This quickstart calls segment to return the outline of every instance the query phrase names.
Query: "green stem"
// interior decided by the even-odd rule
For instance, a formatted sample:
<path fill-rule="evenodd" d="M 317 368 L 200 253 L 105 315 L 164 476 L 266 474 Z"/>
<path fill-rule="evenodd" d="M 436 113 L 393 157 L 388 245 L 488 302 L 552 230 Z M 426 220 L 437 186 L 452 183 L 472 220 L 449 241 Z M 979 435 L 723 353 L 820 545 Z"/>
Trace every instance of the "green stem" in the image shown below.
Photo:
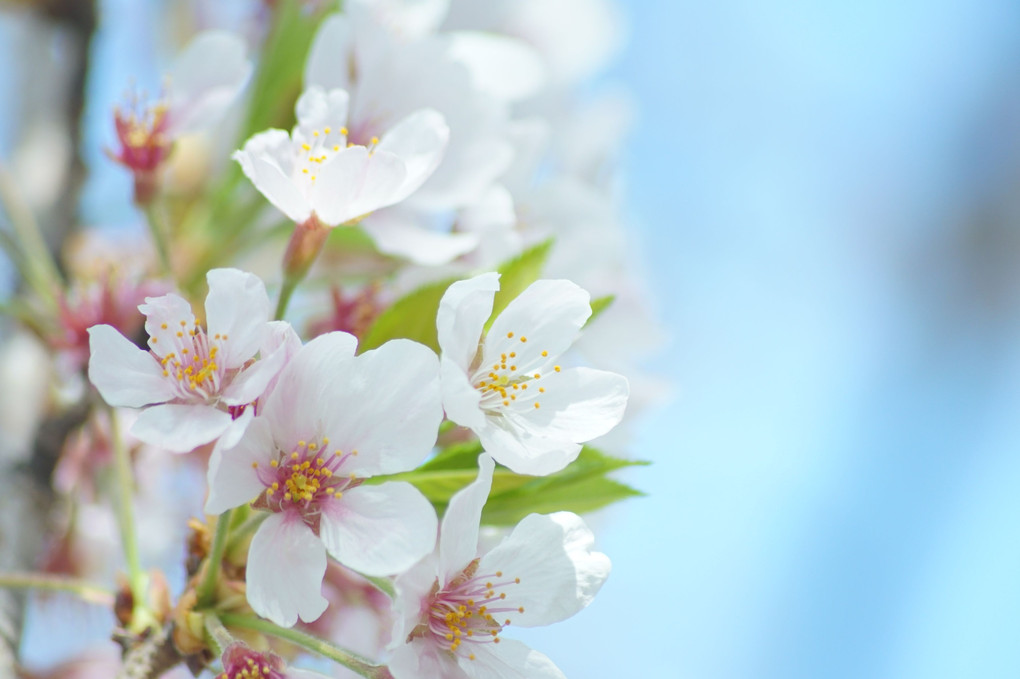
<path fill-rule="evenodd" d="M 56 292 L 63 288 L 63 279 L 55 261 L 43 237 L 40 227 L 28 205 L 21 198 L 20 193 L 10 173 L 4 165 L 0 163 L 0 203 L 5 209 L 24 256 L 23 264 L 26 270 L 28 282 L 42 299 L 52 306 L 56 306 Z M 13 259 L 16 253 L 11 253 Z"/>
<path fill-rule="evenodd" d="M 142 206 L 148 223 L 164 274 L 172 279 L 173 275 L 167 239 L 166 225 L 156 201 L 150 200 Z"/>
<path fill-rule="evenodd" d="M 37 573 L 0 573 L 0 588 L 41 589 L 52 591 L 65 591 L 75 594 L 85 601 L 105 606 L 112 606 L 115 600 L 114 595 L 102 587 L 84 581 Z"/>
<path fill-rule="evenodd" d="M 360 675 L 369 679 L 392 679 L 386 666 L 373 664 L 369 660 L 329 642 L 293 629 L 280 627 L 266 620 L 245 615 L 224 613 L 218 615 L 224 625 L 257 631 L 285 640 L 330 659 Z"/>
<path fill-rule="evenodd" d="M 223 625 L 217 616 L 212 614 L 208 614 L 204 616 L 204 621 L 206 636 L 206 641 L 216 657 L 221 657 L 228 646 L 235 641 Z"/>
<path fill-rule="evenodd" d="M 133 513 L 134 484 L 130 456 L 119 429 L 119 424 L 113 408 L 108 408 L 110 421 L 111 437 L 114 453 L 117 494 L 116 510 L 120 534 L 128 572 L 129 586 L 133 598 L 132 631 L 139 631 L 155 623 L 155 618 L 148 608 L 147 601 L 147 577 L 141 566 Z"/>
<path fill-rule="evenodd" d="M 283 320 L 291 297 L 297 286 L 301 280 L 286 276 L 282 284 L 274 316 L 275 320 Z"/>
<path fill-rule="evenodd" d="M 221 564 L 230 528 L 232 510 L 228 510 L 219 516 L 216 527 L 211 550 L 207 558 L 207 564 L 204 576 L 197 590 L 198 608 L 204 608 L 209 606 L 213 603 Z"/>

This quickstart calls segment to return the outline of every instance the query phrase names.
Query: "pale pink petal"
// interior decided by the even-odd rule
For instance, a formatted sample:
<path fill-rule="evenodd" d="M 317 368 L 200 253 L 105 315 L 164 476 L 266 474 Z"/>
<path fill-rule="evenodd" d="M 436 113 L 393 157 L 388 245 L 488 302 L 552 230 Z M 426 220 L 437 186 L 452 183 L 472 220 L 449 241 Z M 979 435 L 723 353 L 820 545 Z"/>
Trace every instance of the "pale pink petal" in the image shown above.
<path fill-rule="evenodd" d="M 174 62 L 169 78 L 169 88 L 171 96 L 169 116 L 169 133 L 175 136 L 211 126 L 219 121 L 247 82 L 252 70 L 251 62 L 246 58 L 246 48 L 243 40 L 236 35 L 223 31 L 207 31 L 196 36 Z"/>
<path fill-rule="evenodd" d="M 590 295 L 574 283 L 564 280 L 539 280 L 531 285 L 508 305 L 493 322 L 484 344 L 484 355 L 497 357 L 502 353 L 516 352 L 518 364 L 527 366 L 551 361 L 563 353 L 575 340 L 580 329 L 591 315 Z M 540 356 L 542 351 L 547 352 L 547 357 Z"/>
<path fill-rule="evenodd" d="M 376 153 L 388 152 L 398 157 L 405 164 L 406 174 L 403 182 L 392 198 L 392 203 L 402 200 L 418 189 L 435 170 L 441 161 L 450 136 L 450 130 L 441 114 L 433 109 L 421 109 L 404 118 L 384 134 L 375 149 Z"/>
<path fill-rule="evenodd" d="M 234 447 L 240 441 L 248 426 L 255 417 L 254 408 L 249 407 L 242 411 L 240 415 L 237 415 L 233 421 L 220 437 L 216 444 L 226 449 Z"/>
<path fill-rule="evenodd" d="M 427 639 L 417 638 L 410 642 L 401 645 L 394 649 L 387 665 L 394 679 L 421 679 L 425 678 L 446 679 L 468 679 L 468 675 L 459 667 L 453 655 Z"/>
<path fill-rule="evenodd" d="M 475 87 L 493 97 L 510 101 L 516 101 L 535 95 L 546 84 L 547 74 L 541 56 L 533 47 L 518 39 L 493 33 L 469 31 L 457 31 L 443 34 L 449 45 L 450 56 L 468 69 Z"/>
<path fill-rule="evenodd" d="M 302 341 L 290 324 L 285 321 L 271 321 L 269 325 L 269 333 L 261 350 L 263 357 L 272 357 L 279 351 L 283 361 L 283 366 L 287 365 L 291 359 L 302 348 Z M 266 403 L 279 378 L 280 373 L 278 371 L 275 376 L 271 379 L 262 396 L 264 404 Z"/>
<path fill-rule="evenodd" d="M 176 392 L 171 383 L 166 380 L 159 362 L 149 353 L 140 349 L 109 325 L 97 325 L 89 328 L 90 356 L 88 371 L 89 378 L 109 405 L 117 406 L 138 407 L 167 401 L 174 398 Z"/>
<path fill-rule="evenodd" d="M 452 360 L 448 359 L 444 356 L 441 362 L 441 382 L 443 406 L 447 417 L 454 422 L 462 426 L 477 430 L 486 426 L 486 414 L 480 407 L 481 393 L 470 384 L 468 377 L 464 370 Z"/>
<path fill-rule="evenodd" d="M 312 206 L 289 176 L 291 160 L 283 161 L 280 154 L 269 155 L 269 149 L 277 149 L 282 141 L 286 140 L 289 155 L 290 139 L 286 132 L 279 130 L 270 130 L 254 136 L 247 141 L 243 149 L 233 153 L 232 158 L 240 164 L 244 173 L 267 200 L 294 222 L 301 223 L 305 221 L 311 216 Z"/>
<path fill-rule="evenodd" d="M 348 333 L 332 332 L 317 337 L 299 350 L 281 372 L 276 386 L 266 402 L 264 412 L 277 442 L 284 447 L 291 447 L 301 440 L 312 440 L 325 433 L 332 438 L 324 429 L 326 413 L 336 416 L 335 405 L 327 398 L 327 390 L 342 386 L 335 383 L 342 367 L 352 360 L 358 339 Z"/>
<path fill-rule="evenodd" d="M 246 575 L 248 602 L 256 613 L 284 627 L 293 626 L 299 618 L 305 622 L 311 622 L 319 618 L 329 603 L 321 594 L 321 587 L 326 568 L 326 553 L 323 544 L 297 514 L 277 513 L 269 516 L 258 528 L 252 540 L 249 552 Z"/>
<path fill-rule="evenodd" d="M 271 460 L 275 458 L 277 453 L 266 418 L 257 418 L 249 424 L 237 445 L 228 446 L 221 440 L 212 453 L 207 474 L 209 492 L 205 507 L 206 514 L 219 514 L 229 509 L 254 500 L 267 486 L 260 480 L 260 469 L 269 469 Z"/>
<path fill-rule="evenodd" d="M 438 358 L 428 347 L 409 340 L 398 339 L 350 360 L 330 367 L 329 385 L 319 398 L 329 405 L 323 412 L 330 445 L 347 452 L 354 450 L 359 452 L 343 470 L 362 476 L 406 471 L 420 463 L 433 447 L 443 415 L 439 386 Z"/>
<path fill-rule="evenodd" d="M 520 578 L 520 583 L 506 587 L 507 605 L 524 607 L 524 614 L 510 614 L 513 626 L 531 627 L 550 624 L 570 617 L 590 603 L 608 576 L 611 568 L 608 557 L 593 550 L 594 536 L 583 520 L 571 512 L 560 512 L 550 515 L 532 514 L 524 518 L 503 542 L 483 557 L 479 565 L 480 572 L 502 571 L 507 578 Z"/>
<path fill-rule="evenodd" d="M 466 372 L 477 353 L 484 325 L 491 314 L 495 294 L 499 289 L 499 273 L 486 273 L 470 279 L 453 283 L 444 294 L 437 313 L 437 327 L 438 341 L 444 358 L 451 360 Z"/>
<path fill-rule="evenodd" d="M 235 376 L 229 385 L 222 391 L 221 400 L 228 405 L 242 405 L 251 403 L 264 394 L 267 390 L 270 383 L 286 363 L 288 356 L 288 348 L 282 345 L 275 351 L 261 358 Z"/>
<path fill-rule="evenodd" d="M 361 486 L 345 492 L 340 500 L 330 504 L 321 517 L 320 536 L 330 554 L 339 561 L 350 568 L 369 575 L 390 575 L 406 570 L 435 548 L 437 528 L 437 519 L 431 504 L 417 489 L 405 482 L 391 482 L 376 486 Z"/>
<path fill-rule="evenodd" d="M 389 30 L 393 34 L 404 39 L 415 39 L 424 37 L 438 30 L 449 9 L 450 0 L 351 0 L 345 7 L 345 12 L 356 18 L 356 26 L 363 22 L 370 21 Z"/>
<path fill-rule="evenodd" d="M 351 90 L 349 75 L 352 71 L 353 47 L 352 27 L 349 18 L 343 14 L 336 13 L 325 19 L 320 26 L 310 49 L 305 68 L 305 86 L 317 85 L 327 89 L 339 88 L 345 90 Z"/>
<path fill-rule="evenodd" d="M 171 293 L 156 297 L 146 297 L 144 304 L 139 305 L 139 310 L 146 316 L 145 329 L 150 338 L 148 342 L 149 348 L 156 354 L 162 357 L 172 352 L 179 352 L 182 339 L 176 333 L 187 333 L 194 329 L 195 319 L 190 304 L 178 295 Z"/>
<path fill-rule="evenodd" d="M 494 461 L 488 454 L 483 454 L 478 457 L 479 472 L 476 480 L 455 494 L 450 501 L 443 519 L 440 533 L 438 575 L 442 584 L 448 583 L 468 565 L 477 554 L 478 536 L 482 510 L 490 492 L 494 468 Z"/>
<path fill-rule="evenodd" d="M 230 415 L 211 406 L 199 404 L 163 404 L 149 407 L 141 413 L 131 428 L 131 434 L 145 443 L 174 452 L 183 453 L 188 452 L 201 445 L 214 441 L 229 428 L 232 421 Z"/>
<path fill-rule="evenodd" d="M 581 367 L 546 373 L 541 382 L 545 391 L 535 401 L 540 403 L 540 408 L 524 407 L 515 414 L 514 420 L 536 436 L 557 440 L 583 443 L 607 433 L 622 420 L 627 403 L 629 392 L 628 379 L 616 373 Z"/>
<path fill-rule="evenodd" d="M 460 666 L 470 679 L 565 679 L 565 676 L 547 656 L 516 640 L 501 638 L 500 644 L 471 644 L 471 650 L 475 656 L 474 660 L 458 658 Z"/>
<path fill-rule="evenodd" d="M 220 348 L 217 362 L 227 368 L 238 368 L 257 353 L 268 331 L 267 325 L 271 311 L 271 305 L 263 282 L 253 274 L 230 268 L 213 269 L 206 274 L 209 290 L 205 303 L 206 325 L 209 336 Z M 215 340 L 217 334 L 228 339 Z"/>
<path fill-rule="evenodd" d="M 543 476 L 562 470 L 579 455 L 582 444 L 570 441 L 544 438 L 533 434 L 525 427 L 516 422 L 506 421 L 499 417 L 489 417 L 482 427 L 474 429 L 486 451 L 490 453 L 497 461 L 519 474 Z"/>

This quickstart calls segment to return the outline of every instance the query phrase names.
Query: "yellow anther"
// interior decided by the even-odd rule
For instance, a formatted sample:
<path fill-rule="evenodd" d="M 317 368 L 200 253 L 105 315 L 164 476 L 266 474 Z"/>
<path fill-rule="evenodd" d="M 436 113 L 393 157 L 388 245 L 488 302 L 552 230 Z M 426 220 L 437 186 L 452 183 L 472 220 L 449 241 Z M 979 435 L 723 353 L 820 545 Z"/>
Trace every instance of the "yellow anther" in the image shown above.
<path fill-rule="evenodd" d="M 345 127 L 345 126 L 340 129 L 340 134 L 344 136 L 347 136 L 348 134 L 348 128 Z"/>
<path fill-rule="evenodd" d="M 329 127 L 325 127 L 324 129 L 324 133 L 328 135 L 331 131 L 331 128 Z"/>
<path fill-rule="evenodd" d="M 541 354 L 543 357 L 547 357 L 548 355 L 548 351 L 543 350 L 541 353 Z"/>
<path fill-rule="evenodd" d="M 379 142 L 379 138 L 375 136 L 373 136 L 370 141 L 370 144 L 374 146 L 378 144 Z"/>
<path fill-rule="evenodd" d="M 507 334 L 507 338 L 513 338 L 514 334 L 513 332 L 508 332 Z"/>
<path fill-rule="evenodd" d="M 333 151 L 337 153 L 340 149 L 339 145 L 334 145 L 333 147 Z"/>
<path fill-rule="evenodd" d="M 534 404 L 534 408 L 539 409 L 540 407 L 540 403 L 536 401 Z"/>
<path fill-rule="evenodd" d="M 317 137 L 321 135 L 320 134 L 319 131 L 315 130 L 314 132 L 313 130 L 313 136 Z"/>
<path fill-rule="evenodd" d="M 291 457 L 292 460 L 296 460 L 299 458 L 299 454 L 296 452 L 292 452 Z"/>
<path fill-rule="evenodd" d="M 279 462 L 276 460 L 272 460 L 270 463 L 272 468 L 278 468 L 279 466 Z"/>
<path fill-rule="evenodd" d="M 520 339 L 521 343 L 527 342 L 527 338 L 524 336 L 520 337 Z"/>
<path fill-rule="evenodd" d="M 313 442 L 308 444 L 308 449 L 311 451 L 315 451 L 318 447 L 316 443 Z"/>
<path fill-rule="evenodd" d="M 310 151 L 311 150 L 311 146 L 309 144 L 305 143 L 302 144 L 302 149 L 306 151 Z"/>
<path fill-rule="evenodd" d="M 309 170 L 307 168 L 303 168 L 302 171 L 302 173 L 307 174 L 309 173 Z"/>
<path fill-rule="evenodd" d="M 258 468 L 258 462 L 253 461 L 250 466 L 254 469 Z"/>
<path fill-rule="evenodd" d="M 167 329 L 168 327 L 167 323 L 162 323 L 161 326 L 162 329 Z"/>

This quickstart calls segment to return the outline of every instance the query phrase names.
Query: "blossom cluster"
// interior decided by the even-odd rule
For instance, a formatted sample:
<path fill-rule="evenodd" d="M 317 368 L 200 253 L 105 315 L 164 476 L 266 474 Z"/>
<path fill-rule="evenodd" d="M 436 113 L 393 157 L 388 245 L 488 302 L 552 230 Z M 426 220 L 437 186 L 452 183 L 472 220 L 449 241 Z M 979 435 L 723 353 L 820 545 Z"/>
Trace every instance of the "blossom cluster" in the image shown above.
<path fill-rule="evenodd" d="M 31 276 L 26 303 L 38 317 L 29 326 L 56 355 L 65 408 L 77 398 L 87 412 L 62 449 L 57 486 L 74 509 L 56 543 L 49 572 L 85 581 L 104 577 L 89 561 L 88 516 L 113 513 L 126 560 L 115 609 L 127 666 L 166 656 L 173 661 L 144 675 L 152 677 L 176 664 L 214 668 L 228 679 L 310 676 L 290 666 L 297 647 L 321 654 L 359 676 L 404 679 L 562 678 L 551 658 L 508 637 L 506 628 L 544 626 L 572 616 L 592 602 L 611 569 L 582 514 L 636 493 L 608 475 L 633 463 L 621 423 L 656 395 L 657 382 L 637 367 L 656 335 L 616 212 L 614 164 L 627 107 L 614 97 L 584 101 L 579 88 L 604 62 L 615 39 L 616 11 L 600 0 L 521 0 L 480 4 L 464 0 L 348 0 L 342 4 L 277 2 L 261 13 L 259 36 L 209 30 L 196 36 L 174 62 L 158 103 L 134 99 L 114 116 L 116 146 L 108 155 L 132 174 L 134 201 L 147 215 L 153 254 L 92 255 L 87 267 L 70 265 L 68 283 Z M 178 534 L 187 544 L 183 583 L 142 567 L 135 521 L 150 515 L 163 546 Z M 158 483 L 183 474 L 199 479 L 201 512 L 182 525 Z M 196 168 L 185 151 L 197 145 L 225 162 Z M 114 469 L 115 502 L 103 497 L 111 483 L 103 469 Z M 165 636 L 160 655 L 147 647 Z"/>

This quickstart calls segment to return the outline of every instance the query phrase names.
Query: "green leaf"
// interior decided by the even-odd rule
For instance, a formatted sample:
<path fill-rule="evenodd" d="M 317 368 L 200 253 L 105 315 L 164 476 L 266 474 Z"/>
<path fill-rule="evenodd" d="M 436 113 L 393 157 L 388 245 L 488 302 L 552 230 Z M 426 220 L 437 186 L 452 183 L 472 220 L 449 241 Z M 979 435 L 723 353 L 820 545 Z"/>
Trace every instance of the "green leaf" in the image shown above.
<path fill-rule="evenodd" d="M 483 513 L 483 523 L 490 525 L 512 525 L 530 513 L 549 513 L 557 511 L 589 512 L 628 497 L 641 496 L 640 492 L 605 475 L 625 467 L 649 464 L 643 461 L 616 458 L 586 446 L 577 459 L 561 472 L 545 477 L 519 475 L 502 466 L 495 468 L 491 492 Z M 417 487 L 442 513 L 452 496 L 477 478 L 477 457 L 483 448 L 476 440 L 448 447 L 414 471 L 391 476 L 372 478 L 369 483 L 397 480 L 408 482 Z"/>
<path fill-rule="evenodd" d="M 591 300 L 590 305 L 593 312 L 584 325 L 589 325 L 615 301 L 615 295 L 606 295 Z"/>
<path fill-rule="evenodd" d="M 522 487 L 489 499 L 483 510 L 482 523 L 488 525 L 501 525 L 512 526 L 531 513 L 547 514 L 559 511 L 568 511 L 581 514 L 599 509 L 620 500 L 644 494 L 624 484 L 602 476 L 596 476 L 591 478 L 562 482 L 542 493 L 530 493 L 527 485 Z"/>
<path fill-rule="evenodd" d="M 377 317 L 359 345 L 361 351 L 377 348 L 390 339 L 401 338 L 413 339 L 439 352 L 436 325 L 436 316 L 441 298 L 449 286 L 458 279 L 452 278 L 426 285 L 402 297 Z"/>
<path fill-rule="evenodd" d="M 492 314 L 485 327 L 488 329 L 492 322 L 507 305 L 540 277 L 553 245 L 553 239 L 549 239 L 524 251 L 517 256 L 501 264 L 498 268 L 500 275 L 500 289 L 495 296 Z"/>

